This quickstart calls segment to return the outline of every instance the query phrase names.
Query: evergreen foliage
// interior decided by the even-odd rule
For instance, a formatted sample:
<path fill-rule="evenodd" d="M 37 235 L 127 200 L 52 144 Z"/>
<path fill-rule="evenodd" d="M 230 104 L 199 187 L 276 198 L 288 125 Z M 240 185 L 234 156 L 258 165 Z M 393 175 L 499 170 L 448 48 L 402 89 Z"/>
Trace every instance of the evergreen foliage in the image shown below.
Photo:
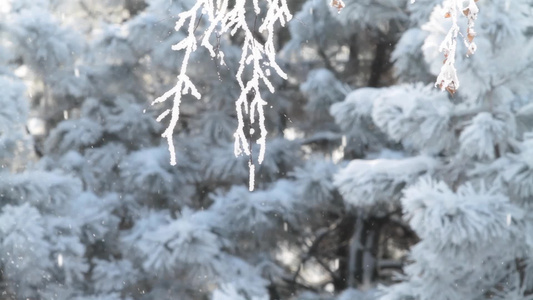
<path fill-rule="evenodd" d="M 473 47 L 458 33 L 454 65 L 462 87 L 445 93 L 433 86 L 443 67 L 441 47 L 454 21 L 445 17 L 454 1 L 428 0 L 406 1 L 339 1 L 333 8 L 327 0 L 228 1 L 225 13 L 200 9 L 214 1 L 172 0 L 4 0 L 0 5 L 0 299 L 108 300 L 123 299 L 384 300 L 533 299 L 533 81 L 533 5 L 527 0 L 480 0 L 475 29 L 476 55 L 465 56 Z M 179 94 L 180 115 L 168 129 L 158 116 L 173 115 L 163 97 Z M 255 192 L 248 191 L 250 165 L 255 165 Z M 457 18 L 458 28 L 472 30 L 467 18 Z M 190 11 L 187 21 L 175 30 L 176 21 Z M 256 124 L 262 117 L 253 114 L 264 109 L 264 128 Z M 241 28 L 232 35 L 222 34 L 224 29 Z M 264 52 L 251 54 L 255 42 Z M 294 16 L 286 28 L 275 22 L 289 20 Z M 199 47 L 188 50 L 195 36 Z M 242 116 L 236 113 L 235 101 L 239 101 Z M 174 152 L 178 163 L 174 166 L 169 163 Z M 177 43 L 187 51 L 172 51 Z M 250 156 L 233 157 L 240 151 Z"/>

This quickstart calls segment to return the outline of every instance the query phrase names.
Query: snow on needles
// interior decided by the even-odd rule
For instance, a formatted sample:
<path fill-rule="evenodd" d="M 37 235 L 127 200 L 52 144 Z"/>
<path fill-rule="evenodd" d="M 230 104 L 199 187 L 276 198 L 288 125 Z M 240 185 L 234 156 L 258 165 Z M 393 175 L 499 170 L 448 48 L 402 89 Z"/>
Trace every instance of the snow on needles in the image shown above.
<path fill-rule="evenodd" d="M 439 165 L 438 161 L 428 156 L 419 156 L 406 159 L 353 160 L 343 169 L 334 176 L 334 183 L 338 188 L 340 193 L 344 198 L 346 203 L 357 207 L 371 209 L 377 204 L 386 207 L 394 206 L 398 204 L 399 196 L 396 190 L 401 186 L 410 184 L 419 176 L 434 169 Z"/>

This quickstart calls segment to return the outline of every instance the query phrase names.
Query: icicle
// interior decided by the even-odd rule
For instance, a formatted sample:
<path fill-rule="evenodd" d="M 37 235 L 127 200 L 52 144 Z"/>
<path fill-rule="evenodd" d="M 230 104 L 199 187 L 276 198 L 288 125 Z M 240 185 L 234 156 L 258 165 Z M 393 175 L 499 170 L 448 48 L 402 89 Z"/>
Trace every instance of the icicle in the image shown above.
<path fill-rule="evenodd" d="M 255 187 L 255 166 L 251 161 L 248 163 L 249 169 L 249 191 L 253 191 Z"/>
<path fill-rule="evenodd" d="M 57 265 L 60 267 L 64 266 L 63 265 L 63 256 L 60 252 L 60 254 L 58 254 L 57 259 Z"/>

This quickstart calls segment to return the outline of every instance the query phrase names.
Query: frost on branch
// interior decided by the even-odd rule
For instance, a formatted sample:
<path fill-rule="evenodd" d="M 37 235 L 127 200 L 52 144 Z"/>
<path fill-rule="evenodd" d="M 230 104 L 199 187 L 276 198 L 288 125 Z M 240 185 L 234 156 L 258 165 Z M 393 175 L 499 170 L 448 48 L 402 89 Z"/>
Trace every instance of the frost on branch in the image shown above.
<path fill-rule="evenodd" d="M 161 121 L 170 114 L 169 125 L 162 135 L 168 142 L 172 165 L 176 164 L 175 148 L 172 136 L 178 121 L 181 99 L 183 95 L 190 94 L 199 99 L 201 95 L 186 74 L 191 53 L 197 49 L 198 40 L 195 32 L 204 14 L 208 19 L 208 25 L 201 35 L 201 45 L 209 51 L 210 55 L 224 64 L 224 54 L 217 45 L 212 45 L 209 38 L 227 33 L 234 35 L 239 31 L 244 37 L 240 61 L 236 76 L 241 92 L 236 102 L 238 125 L 235 135 L 234 154 L 238 156 L 244 154 L 251 156 L 250 147 L 245 129 L 245 115 L 249 118 L 250 134 L 255 131 L 254 126 L 259 128 L 259 137 L 255 142 L 260 145 L 258 164 L 262 162 L 265 154 L 266 138 L 267 133 L 263 108 L 266 103 L 263 99 L 260 92 L 260 84 L 266 85 L 270 92 L 274 92 L 274 87 L 269 79 L 270 73 L 270 68 L 283 78 L 288 78 L 275 61 L 274 30 L 277 21 L 283 26 L 292 18 L 285 0 L 266 0 L 268 7 L 258 28 L 250 28 L 246 22 L 247 6 L 247 0 L 237 0 L 232 6 L 228 0 L 199 0 L 192 8 L 179 14 L 175 28 L 176 32 L 183 28 L 187 22 L 187 37 L 171 48 L 177 51 L 185 51 L 183 60 L 176 85 L 162 96 L 154 100 L 152 104 L 161 103 L 173 97 L 172 108 L 165 110 L 156 120 Z M 262 11 L 258 0 L 253 0 L 253 7 L 255 15 L 259 15 Z M 254 164 L 250 161 L 250 190 L 253 190 L 253 176 Z M 266 36 L 264 43 L 260 42 L 256 37 L 257 32 Z M 243 74 L 250 67 L 251 79 Z M 256 118 L 259 122 L 256 126 Z"/>
<path fill-rule="evenodd" d="M 463 0 L 446 0 L 444 3 L 445 18 L 451 18 L 452 24 L 445 38 L 442 42 L 438 50 L 443 53 L 445 58 L 439 74 L 436 81 L 436 86 L 440 87 L 442 90 L 446 89 L 449 93 L 453 95 L 459 87 L 459 82 L 455 66 L 455 57 L 457 45 L 457 37 L 460 32 L 460 28 L 458 24 L 458 18 L 459 14 L 463 14 L 467 19 L 468 23 L 465 37 L 462 33 L 464 43 L 468 50 L 467 56 L 474 54 L 476 50 L 476 45 L 473 40 L 475 36 L 474 25 L 479 10 L 476 4 L 477 0 L 468 0 L 466 6 Z"/>

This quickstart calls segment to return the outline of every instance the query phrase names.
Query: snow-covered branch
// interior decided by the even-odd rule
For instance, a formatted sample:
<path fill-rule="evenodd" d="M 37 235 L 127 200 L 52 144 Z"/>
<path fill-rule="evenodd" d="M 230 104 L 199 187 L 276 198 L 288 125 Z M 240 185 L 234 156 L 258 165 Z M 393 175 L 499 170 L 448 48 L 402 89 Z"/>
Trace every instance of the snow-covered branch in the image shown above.
<path fill-rule="evenodd" d="M 455 59 L 457 44 L 457 37 L 460 32 L 460 28 L 458 24 L 458 18 L 459 14 L 463 14 L 467 18 L 468 22 L 466 33 L 466 37 L 463 38 L 464 43 L 468 50 L 467 56 L 474 54 L 477 47 L 473 40 L 475 36 L 474 25 L 479 10 L 476 4 L 477 0 L 468 0 L 468 4 L 464 5 L 464 0 L 447 0 L 444 2 L 445 18 L 451 18 L 452 24 L 445 38 L 442 42 L 438 50 L 443 53 L 445 58 L 439 74 L 436 81 L 435 85 L 443 90 L 445 89 L 453 95 L 459 87 L 459 81 L 455 66 Z"/>
<path fill-rule="evenodd" d="M 266 104 L 261 95 L 260 84 L 265 84 L 271 93 L 275 91 L 274 87 L 269 78 L 271 68 L 280 76 L 286 80 L 287 76 L 276 62 L 276 52 L 273 40 L 275 25 L 278 21 L 283 27 L 292 17 L 289 11 L 286 0 L 265 0 L 268 8 L 258 28 L 250 28 L 246 20 L 248 7 L 246 0 L 238 0 L 231 7 L 228 0 L 199 0 L 190 10 L 180 13 L 175 27 L 176 31 L 180 30 L 188 20 L 188 36 L 173 47 L 173 50 L 184 50 L 185 54 L 177 84 L 173 88 L 153 102 L 154 104 L 163 102 L 174 96 L 172 109 L 168 109 L 159 116 L 158 122 L 170 114 L 172 119 L 162 136 L 167 139 L 171 156 L 171 165 L 176 163 L 174 144 L 172 138 L 172 134 L 177 124 L 179 116 L 179 108 L 182 95 L 190 93 L 197 98 L 201 96 L 187 76 L 187 67 L 191 53 L 197 49 L 197 42 L 195 31 L 198 26 L 198 14 L 207 15 L 209 20 L 209 24 L 202 34 L 201 46 L 206 48 L 212 56 L 218 59 L 224 65 L 224 54 L 219 48 L 212 45 L 210 39 L 214 34 L 218 36 L 227 33 L 234 35 L 238 32 L 243 35 L 244 39 L 238 71 L 235 76 L 241 88 L 241 92 L 236 102 L 238 126 L 234 135 L 235 139 L 234 154 L 238 156 L 244 154 L 251 156 L 251 146 L 248 141 L 248 134 L 244 132 L 247 114 L 250 127 L 249 136 L 255 133 L 254 125 L 258 118 L 258 127 L 260 135 L 256 142 L 260 147 L 257 163 L 263 162 L 265 153 L 267 133 L 263 108 Z M 253 8 L 256 18 L 261 12 L 260 0 L 253 0 Z M 253 163 L 250 163 L 250 189 L 253 190 Z M 257 39 L 258 32 L 266 37 L 264 44 Z M 251 78 L 247 77 L 244 73 L 249 65 L 251 69 Z"/>
<path fill-rule="evenodd" d="M 176 23 L 175 30 L 178 31 L 183 27 L 187 19 L 189 19 L 188 36 L 177 44 L 171 48 L 176 51 L 185 50 L 185 53 L 177 83 L 173 88 L 158 98 L 154 100 L 152 104 L 161 103 L 174 96 L 172 108 L 164 111 L 157 119 L 158 122 L 162 121 L 166 116 L 171 115 L 171 119 L 167 128 L 161 136 L 167 139 L 170 154 L 171 164 L 175 166 L 176 162 L 175 149 L 172 135 L 179 119 L 179 112 L 182 94 L 183 95 L 190 93 L 199 100 L 201 96 L 197 89 L 186 74 L 191 53 L 197 49 L 197 43 L 195 35 L 196 21 L 198 10 L 204 5 L 206 1 L 198 1 L 191 9 L 180 14 L 179 19 Z"/>

